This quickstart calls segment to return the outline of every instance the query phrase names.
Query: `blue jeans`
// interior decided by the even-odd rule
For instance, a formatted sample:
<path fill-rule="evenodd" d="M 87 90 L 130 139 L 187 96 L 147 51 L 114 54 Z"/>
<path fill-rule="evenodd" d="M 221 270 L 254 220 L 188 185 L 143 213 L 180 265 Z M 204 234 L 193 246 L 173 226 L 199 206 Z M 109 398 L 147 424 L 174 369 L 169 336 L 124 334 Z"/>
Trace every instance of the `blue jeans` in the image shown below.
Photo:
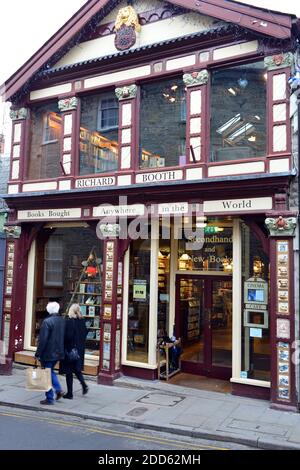
<path fill-rule="evenodd" d="M 42 363 L 42 367 L 49 368 L 51 369 L 51 375 L 53 388 L 51 389 L 47 392 L 45 394 L 48 401 L 53 403 L 54 401 L 54 389 L 56 393 L 62 391 L 62 389 L 57 376 L 55 372 L 54 373 L 54 368 L 57 362 L 58 361 L 46 361 Z"/>

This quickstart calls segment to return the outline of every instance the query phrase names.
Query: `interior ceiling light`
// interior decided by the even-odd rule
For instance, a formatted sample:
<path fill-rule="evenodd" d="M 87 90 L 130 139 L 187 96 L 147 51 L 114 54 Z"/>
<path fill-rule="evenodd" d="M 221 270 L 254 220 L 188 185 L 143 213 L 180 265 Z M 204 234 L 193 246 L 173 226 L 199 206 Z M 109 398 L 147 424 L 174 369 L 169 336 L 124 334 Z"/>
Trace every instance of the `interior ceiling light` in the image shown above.
<path fill-rule="evenodd" d="M 243 139 L 246 135 L 250 133 L 254 130 L 254 126 L 252 124 L 248 123 L 247 123 L 241 127 L 234 132 L 229 136 L 228 135 L 228 140 L 233 141 L 237 141 Z"/>
<path fill-rule="evenodd" d="M 171 88 L 172 91 L 176 91 L 178 89 L 178 85 L 173 85 Z"/>
<path fill-rule="evenodd" d="M 235 127 L 242 121 L 241 114 L 239 113 L 232 118 L 217 129 L 216 132 L 220 134 L 223 134 L 232 132 L 234 128 Z"/>
<path fill-rule="evenodd" d="M 260 121 L 261 119 L 262 118 L 258 115 L 253 116 L 258 120 Z"/>
<path fill-rule="evenodd" d="M 235 88 L 228 88 L 228 92 L 235 96 L 237 94 L 235 90 L 233 89 Z"/>

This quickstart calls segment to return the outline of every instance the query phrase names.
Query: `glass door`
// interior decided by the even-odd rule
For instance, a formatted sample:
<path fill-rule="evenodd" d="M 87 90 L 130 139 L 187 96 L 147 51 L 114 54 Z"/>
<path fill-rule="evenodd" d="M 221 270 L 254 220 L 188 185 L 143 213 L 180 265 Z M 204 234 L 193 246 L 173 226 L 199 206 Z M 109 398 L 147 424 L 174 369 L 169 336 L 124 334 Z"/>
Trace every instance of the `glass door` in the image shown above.
<path fill-rule="evenodd" d="M 211 338 L 207 338 L 211 343 L 211 352 L 210 371 L 212 376 L 227 379 L 231 378 L 232 354 L 232 280 L 217 280 L 212 279 L 208 280 L 210 297 L 207 303 L 210 316 L 210 324 Z"/>
<path fill-rule="evenodd" d="M 176 317 L 175 334 L 182 339 L 183 349 L 181 365 L 183 372 L 192 373 L 226 379 L 231 378 L 232 348 L 232 283 L 231 278 L 209 277 L 194 275 L 178 275 L 177 280 Z"/>

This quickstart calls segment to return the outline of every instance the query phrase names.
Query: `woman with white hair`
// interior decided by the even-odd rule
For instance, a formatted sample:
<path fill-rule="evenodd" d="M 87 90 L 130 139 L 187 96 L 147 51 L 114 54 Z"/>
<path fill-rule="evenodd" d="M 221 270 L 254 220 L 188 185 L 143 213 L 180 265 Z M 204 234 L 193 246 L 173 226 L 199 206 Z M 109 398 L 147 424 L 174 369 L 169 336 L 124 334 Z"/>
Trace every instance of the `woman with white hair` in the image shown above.
<path fill-rule="evenodd" d="M 79 304 L 72 304 L 69 310 L 65 328 L 65 359 L 60 364 L 60 373 L 66 374 L 67 393 L 62 397 L 66 399 L 73 399 L 73 372 L 81 384 L 82 388 L 82 393 L 85 394 L 88 392 L 88 387 L 85 382 L 82 373 L 84 366 L 85 343 L 86 339 L 87 331 L 84 318 L 82 316 Z"/>

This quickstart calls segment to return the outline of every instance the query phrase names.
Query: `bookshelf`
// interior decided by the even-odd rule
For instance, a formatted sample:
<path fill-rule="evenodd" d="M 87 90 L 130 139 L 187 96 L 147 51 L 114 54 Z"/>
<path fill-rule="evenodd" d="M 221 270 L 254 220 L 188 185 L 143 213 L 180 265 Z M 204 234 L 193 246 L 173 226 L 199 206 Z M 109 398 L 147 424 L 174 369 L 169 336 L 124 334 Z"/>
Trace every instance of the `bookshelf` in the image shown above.
<path fill-rule="evenodd" d="M 81 268 L 77 282 L 73 277 L 70 281 L 70 285 L 73 289 L 69 291 L 70 299 L 66 310 L 66 314 L 73 303 L 78 303 L 87 328 L 88 332 L 86 340 L 87 344 L 87 352 L 92 352 L 99 351 L 99 345 L 101 332 L 100 329 L 100 324 L 102 297 L 102 277 L 101 272 L 102 270 L 101 259 L 97 257 L 95 249 L 93 247 L 87 259 L 81 262 Z"/>

